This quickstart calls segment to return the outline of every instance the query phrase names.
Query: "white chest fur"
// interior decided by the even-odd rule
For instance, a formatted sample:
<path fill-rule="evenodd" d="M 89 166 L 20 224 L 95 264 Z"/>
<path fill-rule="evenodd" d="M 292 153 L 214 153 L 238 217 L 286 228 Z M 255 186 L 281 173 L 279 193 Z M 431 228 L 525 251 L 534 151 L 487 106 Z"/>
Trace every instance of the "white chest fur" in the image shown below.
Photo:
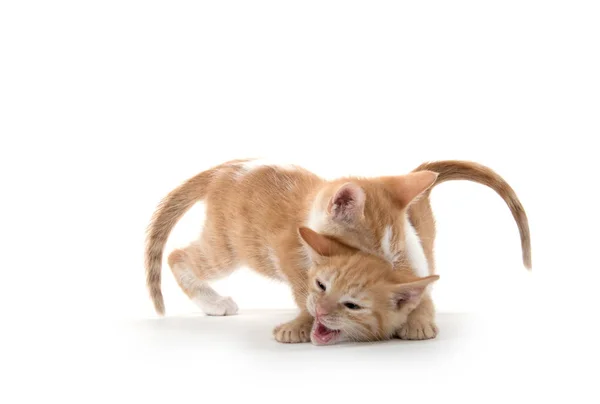
<path fill-rule="evenodd" d="M 412 225 L 407 216 L 405 219 L 405 252 L 412 268 L 416 275 L 422 277 L 430 275 L 428 262 L 420 240 L 415 229 Z"/>

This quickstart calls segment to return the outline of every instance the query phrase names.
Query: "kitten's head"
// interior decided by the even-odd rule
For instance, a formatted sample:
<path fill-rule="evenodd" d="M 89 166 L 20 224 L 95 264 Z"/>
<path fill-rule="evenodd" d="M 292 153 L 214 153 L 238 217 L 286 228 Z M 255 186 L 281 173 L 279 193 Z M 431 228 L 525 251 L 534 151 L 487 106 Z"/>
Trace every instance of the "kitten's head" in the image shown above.
<path fill-rule="evenodd" d="M 437 181 L 438 174 L 431 171 L 420 171 L 403 175 L 372 178 L 344 178 L 326 184 L 316 196 L 309 217 L 309 226 L 318 232 L 335 236 L 346 244 L 370 253 L 381 256 L 392 262 L 397 258 L 404 242 L 405 233 L 404 229 L 407 208 L 429 189 Z"/>
<path fill-rule="evenodd" d="M 437 275 L 420 278 L 415 276 L 409 268 L 393 269 L 390 263 L 377 256 L 367 254 L 307 228 L 300 228 L 300 235 L 312 253 L 313 263 L 309 273 L 306 306 L 308 311 L 315 319 L 311 334 L 311 342 L 316 345 L 329 345 L 344 341 L 372 341 L 390 339 L 406 321 L 409 313 L 418 305 L 427 286 L 438 279 Z"/>

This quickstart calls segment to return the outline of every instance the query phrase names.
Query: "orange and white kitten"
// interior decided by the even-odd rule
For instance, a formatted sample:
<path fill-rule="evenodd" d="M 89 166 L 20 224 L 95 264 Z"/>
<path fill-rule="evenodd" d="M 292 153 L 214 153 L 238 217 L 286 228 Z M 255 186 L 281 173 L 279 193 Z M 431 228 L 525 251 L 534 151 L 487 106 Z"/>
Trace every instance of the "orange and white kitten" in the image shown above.
<path fill-rule="evenodd" d="M 231 298 L 218 295 L 206 282 L 228 275 L 239 266 L 250 266 L 262 274 L 289 282 L 301 312 L 296 319 L 275 329 L 275 338 L 281 342 L 333 343 L 343 340 L 371 340 L 388 338 L 397 333 L 400 338 L 422 339 L 435 337 L 434 309 L 426 287 L 438 278 L 433 273 L 433 253 L 434 223 L 427 195 L 434 184 L 453 179 L 468 179 L 491 186 L 506 200 L 520 227 L 525 264 L 530 262 L 529 235 L 526 216 L 512 189 L 496 174 L 486 167 L 466 162 L 437 162 L 422 166 L 408 175 L 364 179 L 348 177 L 334 181 L 327 181 L 297 166 L 278 166 L 254 160 L 235 160 L 223 164 L 195 176 L 169 194 L 158 208 L 149 227 L 146 254 L 147 281 L 157 312 L 163 314 L 164 308 L 160 282 L 163 249 L 170 232 L 181 216 L 199 200 L 206 202 L 206 222 L 200 238 L 185 249 L 173 251 L 168 260 L 179 286 L 209 315 L 235 314 L 238 308 Z"/>
<path fill-rule="evenodd" d="M 333 239 L 304 227 L 299 229 L 299 234 L 310 249 L 313 262 L 308 274 L 308 289 L 304 312 L 296 320 L 278 327 L 274 330 L 276 340 L 284 342 L 301 342 L 309 336 L 314 345 L 329 345 L 344 341 L 370 341 L 390 339 L 395 336 L 399 328 L 406 323 L 410 314 L 419 304 L 429 285 L 439 279 L 438 274 L 420 278 L 414 275 L 410 267 L 400 266 L 394 270 L 390 262 L 377 256 L 353 249 Z"/>

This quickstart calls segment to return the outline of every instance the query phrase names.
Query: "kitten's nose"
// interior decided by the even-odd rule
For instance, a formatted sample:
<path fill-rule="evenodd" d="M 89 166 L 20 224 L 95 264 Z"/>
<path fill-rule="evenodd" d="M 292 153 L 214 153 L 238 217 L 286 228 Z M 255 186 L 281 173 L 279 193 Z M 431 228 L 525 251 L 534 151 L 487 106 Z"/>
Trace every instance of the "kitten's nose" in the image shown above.
<path fill-rule="evenodd" d="M 318 317 L 324 316 L 328 314 L 329 314 L 329 310 L 328 310 L 321 305 L 319 304 L 317 304 L 315 310 Z"/>

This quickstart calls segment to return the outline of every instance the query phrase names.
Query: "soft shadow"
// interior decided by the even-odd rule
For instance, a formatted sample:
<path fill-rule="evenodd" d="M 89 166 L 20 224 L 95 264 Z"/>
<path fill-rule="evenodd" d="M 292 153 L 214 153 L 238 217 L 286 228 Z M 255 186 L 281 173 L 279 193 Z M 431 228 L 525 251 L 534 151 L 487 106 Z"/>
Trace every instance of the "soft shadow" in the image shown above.
<path fill-rule="evenodd" d="M 134 345 L 149 344 L 155 348 L 164 347 L 191 348 L 203 346 L 210 346 L 215 349 L 239 349 L 277 354 L 284 352 L 292 353 L 321 352 L 347 352 L 351 350 L 354 354 L 368 351 L 370 356 L 378 351 L 389 353 L 390 350 L 418 352 L 422 350 L 436 351 L 443 346 L 445 350 L 448 345 L 462 340 L 471 335 L 476 323 L 475 316 L 463 313 L 438 313 L 437 320 L 440 332 L 436 339 L 424 341 L 403 341 L 398 339 L 377 342 L 345 343 L 323 347 L 318 347 L 309 343 L 301 344 L 282 344 L 275 341 L 272 335 L 273 328 L 280 323 L 288 321 L 295 317 L 296 311 L 257 310 L 245 310 L 234 316 L 214 317 L 201 314 L 186 316 L 167 316 L 160 318 L 141 319 L 125 323 L 125 327 L 132 333 Z"/>

